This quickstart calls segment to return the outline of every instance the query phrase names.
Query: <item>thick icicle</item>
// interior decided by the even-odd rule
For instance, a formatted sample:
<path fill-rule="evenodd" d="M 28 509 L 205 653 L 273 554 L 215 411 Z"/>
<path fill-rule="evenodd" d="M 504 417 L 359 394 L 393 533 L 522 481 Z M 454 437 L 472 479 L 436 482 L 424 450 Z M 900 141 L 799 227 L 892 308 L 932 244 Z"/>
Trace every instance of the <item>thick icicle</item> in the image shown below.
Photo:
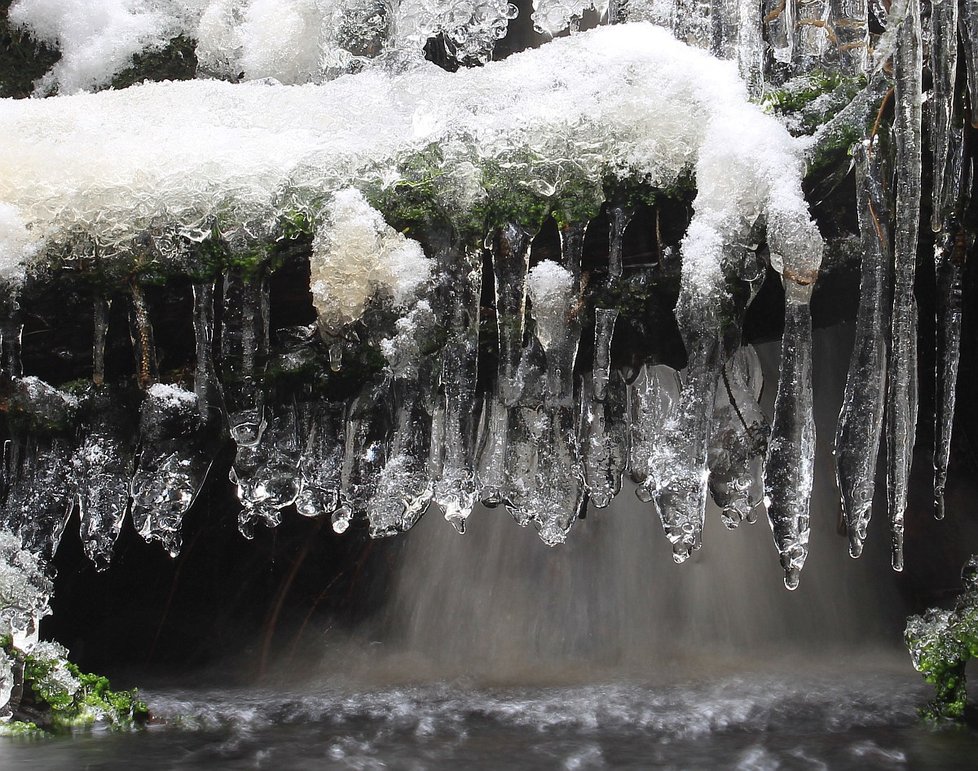
<path fill-rule="evenodd" d="M 246 277 L 237 271 L 226 275 L 224 285 L 224 313 L 221 337 L 222 370 L 231 436 L 238 448 L 228 477 L 235 484 L 242 508 L 239 514 L 239 530 L 247 538 L 253 537 L 255 524 L 261 522 L 270 527 L 278 526 L 281 518 L 281 510 L 295 502 L 300 490 L 299 466 L 301 450 L 296 423 L 295 405 L 289 404 L 274 412 L 266 406 L 261 383 L 261 374 L 269 348 L 268 309 L 268 285 L 264 275 Z"/>
<path fill-rule="evenodd" d="M 498 357 L 497 390 L 505 404 L 512 406 L 519 398 L 522 387 L 516 376 L 519 366 L 525 330 L 525 320 L 527 293 L 527 277 L 529 262 L 530 233 L 516 223 L 510 223 L 498 229 L 492 242 L 492 257 L 494 277 L 498 342 Z"/>
<path fill-rule="evenodd" d="M 931 227 L 935 233 L 941 230 L 943 213 L 946 208 L 944 186 L 948 177 L 950 157 L 950 137 L 957 70 L 958 36 L 958 6 L 956 0 L 932 0 L 930 23 L 930 67 L 932 75 L 932 85 L 929 98 L 930 147 L 932 158 L 932 208 Z"/>
<path fill-rule="evenodd" d="M 895 102 L 894 132 L 896 145 L 895 159 L 897 172 L 895 237 L 894 242 L 894 286 L 891 331 L 892 346 L 888 375 L 887 448 L 887 479 L 889 512 L 892 534 L 892 565 L 895 570 L 902 570 L 904 518 L 913 452 L 917 405 L 916 372 L 917 363 L 916 346 L 917 313 L 914 295 L 921 189 L 922 50 L 919 0 L 907 0 L 906 14 L 898 31 L 894 56 Z"/>
<path fill-rule="evenodd" d="M 608 208 L 609 230 L 609 246 L 608 267 L 609 279 L 614 282 L 621 277 L 623 269 L 624 233 L 634 215 L 634 209 L 618 203 L 613 203 Z"/>
<path fill-rule="evenodd" d="M 199 284 L 194 287 L 194 322 L 196 349 L 196 363 L 194 392 L 177 385 L 155 384 L 147 388 L 140 413 L 139 435 L 141 447 L 131 485 L 133 524 L 144 540 L 159 540 L 172 557 L 178 554 L 182 544 L 181 528 L 183 517 L 193 504 L 203 485 L 213 461 L 224 439 L 223 407 L 219 387 L 211 358 L 211 345 L 213 322 L 213 294 L 211 284 Z"/>
<path fill-rule="evenodd" d="M 491 240 L 496 306 L 496 321 L 498 341 L 498 362 L 495 389 L 486 406 L 478 459 L 478 477 L 482 500 L 488 505 L 498 505 L 506 498 L 510 423 L 510 408 L 519 400 L 522 388 L 518 374 L 524 337 L 530 234 L 523 228 L 512 222 L 495 230 Z"/>
<path fill-rule="evenodd" d="M 299 468 L 302 484 L 295 502 L 298 513 L 304 516 L 313 517 L 334 513 L 340 506 L 340 492 L 343 452 L 345 406 L 340 403 L 321 401 L 304 401 L 297 404 L 299 427 L 299 436 L 302 446 Z"/>
<path fill-rule="evenodd" d="M 746 84 L 749 96 L 756 99 L 760 97 L 764 86 L 764 70 L 765 42 L 763 36 L 762 3 L 754 0 L 737 0 L 736 19 L 736 53 L 739 74 Z"/>
<path fill-rule="evenodd" d="M 701 547 L 708 491 L 709 459 L 716 393 L 726 359 L 739 347 L 744 312 L 760 286 L 764 272 L 753 246 L 754 222 L 741 219 L 737 224 L 723 223 L 722 230 L 707 228 L 686 235 L 682 284 L 676 310 L 676 317 L 688 358 L 677 405 L 658 435 L 653 436 L 648 478 L 642 490 L 655 504 L 666 535 L 672 545 L 674 561 L 683 562 Z M 797 224 L 794 212 L 790 224 Z"/>
<path fill-rule="evenodd" d="M 71 471 L 71 460 L 78 405 L 78 399 L 53 387 L 36 377 L 29 376 L 15 378 L 7 384 L 5 406 L 12 437 L 6 441 L 4 451 L 4 485 L 7 489 L 0 525 L 20 535 L 25 548 L 47 560 L 53 557 L 65 528 L 74 500 L 74 489 Z M 19 344 L 9 348 L 5 370 L 16 372 L 19 368 Z"/>
<path fill-rule="evenodd" d="M 77 490 L 77 499 L 81 542 L 86 555 L 100 571 L 108 568 L 115 542 L 118 538 L 129 503 L 130 484 L 135 466 L 135 428 L 120 394 L 106 387 L 93 384 L 80 400 L 80 443 L 72 459 L 74 483 Z"/>
<path fill-rule="evenodd" d="M 390 393 L 393 423 L 393 432 L 385 453 L 386 459 L 367 507 L 371 537 L 387 536 L 407 531 L 423 516 L 433 496 L 433 483 L 430 473 L 429 455 L 432 432 L 431 412 L 439 363 L 432 355 L 423 353 L 437 326 L 437 320 L 428 302 L 421 300 L 410 313 L 396 321 L 396 336 L 381 341 L 381 349 L 386 357 L 391 378 Z"/>
<path fill-rule="evenodd" d="M 864 144 L 855 148 L 857 191 L 857 208 L 861 235 L 862 259 L 859 306 L 856 321 L 855 337 L 835 441 L 836 473 L 848 535 L 850 556 L 857 557 L 862 553 L 871 514 L 886 398 L 887 344 L 889 329 L 887 304 L 891 265 L 891 216 L 889 200 L 885 187 L 887 178 L 882 165 L 885 152 L 874 145 Z"/>
<path fill-rule="evenodd" d="M 783 568 L 786 588 L 793 589 L 798 586 L 801 571 L 808 554 L 810 500 L 813 482 L 815 455 L 815 429 L 812 388 L 812 329 L 809 303 L 821 263 L 824 246 L 819 233 L 813 222 L 805 220 L 807 212 L 798 211 L 787 217 L 780 212 L 769 219 L 767 231 L 772 265 L 781 275 L 785 291 L 785 321 L 781 351 L 780 373 L 764 475 L 765 492 L 768 516 Z M 804 201 L 798 201 L 796 206 L 805 207 Z"/>
<path fill-rule="evenodd" d="M 967 237 L 962 228 L 961 221 L 968 202 L 972 181 L 971 163 L 967 156 L 963 129 L 952 131 L 950 161 L 945 188 L 945 201 L 942 207 L 941 232 L 935 245 L 935 265 L 937 284 L 937 346 L 936 369 L 937 380 L 935 418 L 934 483 L 935 515 L 940 520 L 944 515 L 944 495 L 951 449 L 951 438 L 956 397 L 956 385 L 961 352 L 963 277 L 968 248 Z"/>
<path fill-rule="evenodd" d="M 829 0 L 829 23 L 837 53 L 839 68 L 844 74 L 855 74 L 867 71 L 869 57 L 868 0 Z"/>
<path fill-rule="evenodd" d="M 344 453 L 341 472 L 340 507 L 332 516 L 333 529 L 340 534 L 347 530 L 355 516 L 364 516 L 377 488 L 381 471 L 386 463 L 393 426 L 389 377 L 380 382 L 367 384 L 352 402 L 348 410 L 345 426 Z"/>
<path fill-rule="evenodd" d="M 743 520 L 753 524 L 756 520 L 754 511 L 764 500 L 763 469 L 768 437 L 770 430 L 767 419 L 758 403 L 763 385 L 763 375 L 758 357 L 752 346 L 744 346 L 738 350 L 725 366 L 718 385 L 714 414 L 715 427 L 712 433 L 709 460 L 710 475 L 709 487 L 712 498 L 721 509 L 721 517 L 726 527 L 735 529 Z"/>
<path fill-rule="evenodd" d="M 562 542 L 584 506 L 584 490 L 577 437 L 577 415 L 573 405 L 573 372 L 580 335 L 578 314 L 580 261 L 585 228 L 571 225 L 561 228 L 562 266 L 550 261 L 541 262 L 530 271 L 528 284 L 531 300 L 531 314 L 535 323 L 535 336 L 543 353 L 546 369 L 543 409 L 536 415 L 540 434 L 534 444 L 536 459 L 535 483 L 529 493 L 529 512 L 542 540 L 552 546 Z"/>
<path fill-rule="evenodd" d="M 796 72 L 803 73 L 820 64 L 825 54 L 828 43 L 827 24 L 829 12 L 827 0 L 787 0 L 787 3 L 795 2 L 796 15 L 793 32 L 794 37 L 793 50 L 793 58 Z"/>
<path fill-rule="evenodd" d="M 482 262 L 480 250 L 445 244 L 439 255 L 439 262 L 449 278 L 444 289 L 445 314 L 447 318 L 447 339 L 443 348 L 440 378 L 443 394 L 440 412 L 440 442 L 432 441 L 432 457 L 438 468 L 438 477 L 435 483 L 434 499 L 443 509 L 445 518 L 460 532 L 464 532 L 466 521 L 476 503 L 477 495 L 474 465 L 476 422 L 475 400 L 478 357 L 480 305 L 482 282 Z"/>
<path fill-rule="evenodd" d="M 607 507 L 620 490 L 622 477 L 627 463 L 627 431 L 625 417 L 626 399 L 624 382 L 619 371 L 611 369 L 611 347 L 618 310 L 598 307 L 595 311 L 595 332 L 594 355 L 591 378 L 586 382 L 582 398 L 582 437 L 585 471 L 585 481 L 591 503 L 598 508 Z"/>
<path fill-rule="evenodd" d="M 812 287 L 786 279 L 785 325 L 782 343 L 780 375 L 764 476 L 768 515 L 783 569 L 785 586 L 789 589 L 797 589 L 801 570 L 807 557 L 810 525 L 809 510 L 814 471 L 815 437 L 812 392 L 812 335 L 809 299 Z"/>
<path fill-rule="evenodd" d="M 793 58 L 796 21 L 797 17 L 796 0 L 764 0 L 763 6 L 764 14 L 763 21 L 766 28 L 766 39 L 770 45 L 775 62 L 785 65 L 790 64 Z"/>
<path fill-rule="evenodd" d="M 239 515 L 239 531 L 247 538 L 253 537 L 255 526 L 259 521 L 272 528 L 281 523 L 281 510 L 296 502 L 301 488 L 300 462 L 302 448 L 299 437 L 295 404 L 289 403 L 283 405 L 263 406 L 261 410 L 261 426 L 256 442 L 239 444 L 231 472 L 231 479 L 236 485 L 238 498 L 243 507 Z"/>
<path fill-rule="evenodd" d="M 643 501 L 650 501 L 652 493 L 647 483 L 654 443 L 677 408 L 681 388 L 679 372 L 665 365 L 643 365 L 637 376 L 628 387 L 628 421 L 630 432 L 628 469 L 632 480 L 640 485 L 635 492 Z"/>

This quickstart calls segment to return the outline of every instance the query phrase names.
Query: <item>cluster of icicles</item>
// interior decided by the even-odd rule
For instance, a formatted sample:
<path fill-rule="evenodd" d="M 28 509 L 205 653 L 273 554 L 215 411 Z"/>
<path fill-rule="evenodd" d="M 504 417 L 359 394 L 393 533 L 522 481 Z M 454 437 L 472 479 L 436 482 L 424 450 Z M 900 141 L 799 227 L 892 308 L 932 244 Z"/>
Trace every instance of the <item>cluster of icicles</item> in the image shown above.
<path fill-rule="evenodd" d="M 812 407 L 810 298 L 822 254 L 798 228 L 807 213 L 766 222 L 772 264 L 784 278 L 786 300 L 780 378 L 770 426 L 757 403 L 762 381 L 755 353 L 740 340 L 740 324 L 765 272 L 751 232 L 732 232 L 729 222 L 694 222 L 684 242 L 684 260 L 722 232 L 722 288 L 685 280 L 675 315 L 689 356 L 683 372 L 648 363 L 625 379 L 610 363 L 617 309 L 594 307 L 594 358 L 588 375 L 575 383 L 576 357 L 583 329 L 581 255 L 586 222 L 561 227 L 561 262 L 529 266 L 530 231 L 514 221 L 494 229 L 487 238 L 492 257 L 499 359 L 492 390 L 480 400 L 477 388 L 482 253 L 450 238 L 432 256 L 445 280 L 431 302 L 419 301 L 398 326 L 383 375 L 346 404 L 313 399 L 282 405 L 265 398 L 261 368 L 269 349 L 267 284 L 263 278 L 230 271 L 221 282 L 220 362 L 213 360 L 215 284 L 202 282 L 193 287 L 197 356 L 193 390 L 157 382 L 150 311 L 137 283 L 131 286 L 133 337 L 143 398 L 136 437 L 119 429 L 125 422 L 101 376 L 107 317 L 103 300 L 96 303 L 94 384 L 87 393 L 70 396 L 21 372 L 18 350 L 21 325 L 14 311 L 3 328 L 4 370 L 16 408 L 51 423 L 74 422 L 77 432 L 15 432 L 6 447 L 3 525 L 18 532 L 32 550 L 51 556 L 76 502 L 86 551 L 103 568 L 129 509 L 138 533 L 178 553 L 182 517 L 192 504 L 228 435 L 238 448 L 230 472 L 241 502 L 240 530 L 250 536 L 257 522 L 274 526 L 289 505 L 308 516 L 329 515 L 337 532 L 364 516 L 374 537 L 401 532 L 413 526 L 434 501 L 460 531 L 477 502 L 507 507 L 520 524 L 532 524 L 547 544 L 561 543 L 587 503 L 606 507 L 628 473 L 658 514 L 678 562 L 700 547 L 708 495 L 713 495 L 730 527 L 749 519 L 764 503 L 789 588 L 796 587 L 807 555 L 815 441 Z M 876 456 L 887 424 L 887 474 L 894 568 L 902 568 L 903 522 L 916 419 L 916 313 L 913 289 L 920 201 L 923 45 L 919 3 L 911 0 L 893 10 L 879 48 L 893 54 L 893 174 L 882 129 L 855 151 L 863 265 L 856 341 L 836 442 L 839 482 L 853 557 L 862 551 L 873 497 Z M 970 184 L 970 161 L 963 139 L 961 96 L 955 92 L 957 6 L 947 2 L 931 5 L 930 61 L 933 78 L 930 136 L 935 166 L 934 221 L 939 292 L 939 387 L 935 491 L 939 516 L 947 469 L 959 346 L 962 251 L 959 230 Z M 608 282 L 620 281 L 622 238 L 631 213 L 624 207 L 607 205 L 610 224 Z M 968 53 L 978 17 L 962 22 Z M 445 335 L 439 351 L 427 350 L 437 333 Z M 871 83 L 885 77 L 882 66 L 870 74 Z M 295 349 L 315 344 L 311 331 Z M 697 274 L 697 265 L 684 265 L 684 276 Z"/>
<path fill-rule="evenodd" d="M 143 398 L 135 436 L 119 395 L 104 379 L 108 306 L 96 299 L 92 386 L 68 394 L 21 372 L 19 311 L 14 311 L 3 326 L 4 372 L 8 379 L 8 410 L 33 425 L 7 441 L 2 525 L 18 533 L 31 551 L 51 557 L 76 504 L 85 551 L 99 567 L 106 567 L 128 510 L 142 537 L 160 541 L 173 556 L 179 552 L 181 523 L 229 435 L 237 447 L 230 474 L 240 501 L 239 529 L 250 538 L 257 523 L 276 526 L 289 505 L 305 516 L 331 516 L 334 531 L 344 532 L 355 517 L 364 517 L 374 538 L 406 531 L 436 502 L 460 533 L 477 503 L 506 506 L 520 525 L 533 524 L 546 544 L 561 544 L 587 504 L 605 508 L 621 489 L 623 475 L 630 475 L 642 500 L 653 502 L 679 562 L 700 546 L 708 492 L 721 507 L 728 527 L 753 520 L 766 497 L 777 546 L 794 585 L 807 551 L 807 511 L 814 448 L 810 390 L 811 332 L 807 306 L 810 284 L 791 291 L 781 387 L 773 428 L 758 404 L 763 379 L 755 351 L 739 342 L 743 315 L 765 276 L 765 264 L 754 249 L 739 247 L 731 280 L 747 290 L 728 292 L 709 313 L 735 317 L 727 329 L 699 316 L 705 306 L 689 296 L 678 314 L 690 354 L 688 367 L 680 372 L 661 364 L 645 364 L 628 376 L 610 363 L 617 308 L 594 307 L 594 347 L 590 373 L 575 381 L 575 366 L 583 325 L 581 258 L 587 222 L 560 228 L 561 261 L 545 260 L 530 268 L 531 232 L 515 222 L 496 228 L 489 236 L 499 349 L 494 387 L 482 397 L 477 393 L 482 254 L 446 237 L 434 251 L 443 278 L 440 288 L 396 323 L 394 336 L 376 340 L 388 359 L 386 369 L 350 401 L 271 399 L 262 374 L 268 360 L 300 367 L 317 350 L 328 351 L 334 369 L 344 366 L 336 344 L 324 347 L 315 326 L 279 333 L 280 350 L 270 350 L 268 278 L 231 270 L 218 282 L 198 281 L 193 288 L 196 365 L 192 390 L 159 382 L 150 309 L 139 283 L 130 283 L 130 331 Z M 624 205 L 607 205 L 610 225 L 608 283 L 622 282 L 623 237 L 633 211 Z M 214 289 L 223 305 L 215 364 Z M 446 340 L 439 350 L 425 351 L 441 330 Z"/>

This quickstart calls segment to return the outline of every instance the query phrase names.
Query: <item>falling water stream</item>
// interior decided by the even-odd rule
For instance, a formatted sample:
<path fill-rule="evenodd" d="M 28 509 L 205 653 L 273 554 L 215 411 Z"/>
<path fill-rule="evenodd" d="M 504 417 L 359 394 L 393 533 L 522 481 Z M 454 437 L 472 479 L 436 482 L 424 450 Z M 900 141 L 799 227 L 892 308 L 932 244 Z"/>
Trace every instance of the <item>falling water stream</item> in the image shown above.
<path fill-rule="evenodd" d="M 80 735 L 42 742 L 0 743 L 0 767 L 48 768 L 130 768 L 137 756 L 139 768 L 646 768 L 973 768 L 978 738 L 969 730 L 936 731 L 920 723 L 916 710 L 928 695 L 900 648 L 901 607 L 892 582 L 873 580 L 890 556 L 885 538 L 871 539 L 861 559 L 852 561 L 837 528 L 838 494 L 825 480 L 815 488 L 812 506 L 813 569 L 796 592 L 786 592 L 768 555 L 770 531 L 764 520 L 728 532 L 711 503 L 704 540 L 724 545 L 699 551 L 687 564 L 676 565 L 656 519 L 626 489 L 608 509 L 589 512 L 573 540 L 550 550 L 502 510 L 476 509 L 464 537 L 432 514 L 375 558 L 397 560 L 381 611 L 352 633 L 321 629 L 305 652 L 274 665 L 267 685 L 241 688 L 209 687 L 206 676 L 190 687 L 149 688 L 144 692 L 159 722 L 141 734 Z M 815 333 L 816 413 L 820 438 L 816 463 L 830 465 L 829 432 L 841 400 L 851 328 L 841 327 Z M 757 347 L 767 376 L 777 371 L 778 345 Z M 761 404 L 770 411 L 772 396 L 766 388 Z"/>

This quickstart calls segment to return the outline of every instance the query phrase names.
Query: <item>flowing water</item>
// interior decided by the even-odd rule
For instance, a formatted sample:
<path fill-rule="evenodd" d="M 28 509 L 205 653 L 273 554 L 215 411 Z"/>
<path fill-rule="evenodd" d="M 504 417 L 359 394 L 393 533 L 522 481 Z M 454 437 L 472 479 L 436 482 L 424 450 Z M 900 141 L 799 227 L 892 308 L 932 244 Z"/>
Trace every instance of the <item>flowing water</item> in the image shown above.
<path fill-rule="evenodd" d="M 930 695 L 899 646 L 903 612 L 887 572 L 887 539 L 870 537 L 864 557 L 852 561 L 837 527 L 837 492 L 823 483 L 814 492 L 812 539 L 819 543 L 797 592 L 783 590 L 766 522 L 726 531 L 712 506 L 705 535 L 712 546 L 677 566 L 652 510 L 625 490 L 608 509 L 590 512 L 573 539 L 559 549 L 545 549 L 531 531 L 517 527 L 502 508 L 475 512 L 462 538 L 434 511 L 407 535 L 387 542 L 380 558 L 398 560 L 383 612 L 351 637 L 324 629 L 314 648 L 278 665 L 270 687 L 168 687 L 144 691 L 158 721 L 142 734 L 92 734 L 46 741 L 0 741 L 0 768 L 604 768 L 973 768 L 978 757 L 978 734 L 970 729 L 938 730 L 922 725 L 915 711 Z M 845 329 L 816 334 L 816 411 L 820 434 L 817 464 L 830 465 L 829 444 L 845 373 L 836 349 L 849 345 Z M 776 369 L 776 346 L 758 348 L 767 372 Z"/>

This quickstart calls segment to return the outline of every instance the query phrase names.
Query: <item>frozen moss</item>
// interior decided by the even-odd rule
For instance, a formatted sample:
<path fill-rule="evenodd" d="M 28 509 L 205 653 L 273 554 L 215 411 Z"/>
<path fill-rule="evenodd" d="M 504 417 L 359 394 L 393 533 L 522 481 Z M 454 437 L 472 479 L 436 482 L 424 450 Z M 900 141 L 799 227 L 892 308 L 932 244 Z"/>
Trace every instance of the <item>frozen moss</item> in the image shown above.
<path fill-rule="evenodd" d="M 966 702 L 966 682 L 965 669 L 969 660 L 978 658 L 978 555 L 973 555 L 965 566 L 962 573 L 964 591 L 957 600 L 953 610 L 929 609 L 922 615 L 909 617 L 905 634 L 905 639 L 915 667 L 935 689 L 935 698 L 922 711 L 927 718 L 960 720 L 964 717 Z"/>
<path fill-rule="evenodd" d="M 13 720 L 8 725 L 8 734 L 30 734 L 42 731 L 60 732 L 102 724 L 117 730 L 130 730 L 146 723 L 149 718 L 147 705 L 139 699 L 136 690 L 113 691 L 106 677 L 83 672 L 67 658 L 67 651 L 57 643 L 43 642 L 37 644 L 26 654 L 9 644 L 3 650 L 23 667 L 23 688 L 18 702 L 13 705 Z"/>

